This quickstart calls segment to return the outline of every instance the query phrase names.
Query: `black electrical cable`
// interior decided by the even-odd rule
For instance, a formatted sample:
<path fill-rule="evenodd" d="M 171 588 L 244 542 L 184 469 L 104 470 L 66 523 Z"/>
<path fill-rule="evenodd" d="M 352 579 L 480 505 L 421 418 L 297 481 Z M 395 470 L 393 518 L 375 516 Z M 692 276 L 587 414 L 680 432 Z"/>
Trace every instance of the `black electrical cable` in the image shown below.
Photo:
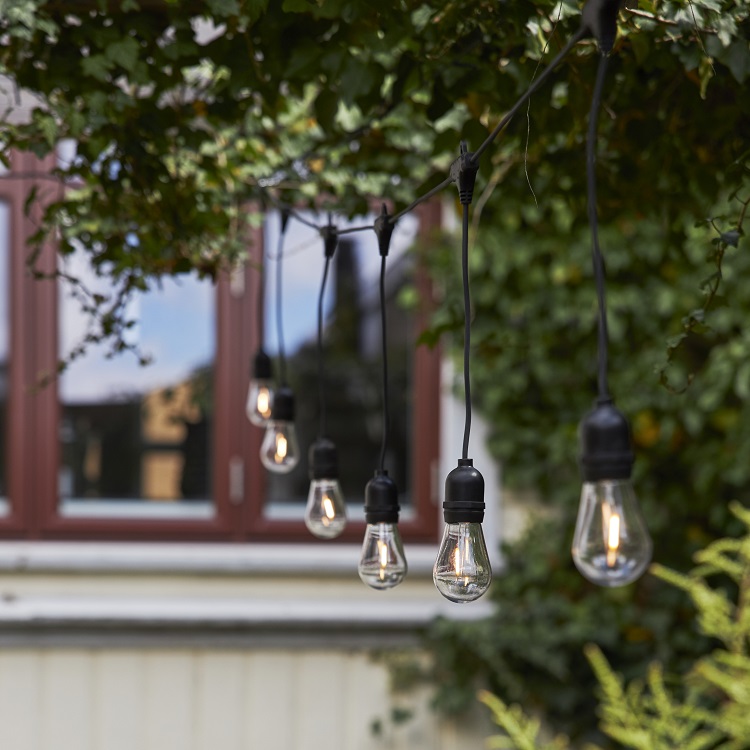
<path fill-rule="evenodd" d="M 371 224 L 369 225 L 364 225 L 352 227 L 351 228 L 338 230 L 338 236 L 355 233 L 373 229 L 375 227 Z"/>
<path fill-rule="evenodd" d="M 258 349 L 263 349 L 264 339 L 265 341 L 264 331 L 265 309 L 264 311 L 265 295 L 266 271 L 266 260 L 263 253 L 261 253 L 259 268 L 259 278 L 257 290 L 257 298 L 256 302 L 257 308 L 256 312 L 257 316 L 258 340 Z"/>
<path fill-rule="evenodd" d="M 326 437 L 326 415 L 323 358 L 323 306 L 325 289 L 330 265 L 330 257 L 326 255 L 318 303 L 318 325 L 317 348 L 319 400 L 320 419 L 319 428 L 319 438 Z"/>
<path fill-rule="evenodd" d="M 465 322 L 464 329 L 464 343 L 463 362 L 465 398 L 465 420 L 463 440 L 462 459 L 468 459 L 468 452 L 471 423 L 470 355 L 471 312 L 468 261 L 469 229 L 469 203 L 463 204 L 462 229 L 462 251 L 461 255 L 464 309 Z"/>
<path fill-rule="evenodd" d="M 381 259 L 381 264 L 379 290 L 381 313 L 382 366 L 382 374 L 383 378 L 382 387 L 382 406 L 383 428 L 379 467 L 381 472 L 385 470 L 385 459 L 388 441 L 389 425 L 389 414 L 388 370 L 387 341 L 386 302 L 385 291 L 386 257 L 384 254 Z"/>
<path fill-rule="evenodd" d="M 282 279 L 283 257 L 284 242 L 287 222 L 282 220 L 278 241 L 277 252 L 276 285 L 276 314 L 279 369 L 280 383 L 283 387 L 288 385 L 286 375 L 286 359 L 284 346 L 282 312 Z"/>
<path fill-rule="evenodd" d="M 592 239 L 592 261 L 598 301 L 598 397 L 601 402 L 610 400 L 608 385 L 608 329 L 606 304 L 604 263 L 599 242 L 598 229 L 596 181 L 596 154 L 597 124 L 608 60 L 608 55 L 602 53 L 599 63 L 589 116 L 586 153 L 588 213 Z"/>
<path fill-rule="evenodd" d="M 438 193 L 453 182 L 453 178 L 449 176 L 439 184 L 426 193 L 416 199 L 410 204 L 392 217 L 394 223 L 410 212 L 419 205 Z"/>
<path fill-rule="evenodd" d="M 482 144 L 473 154 L 473 161 L 477 162 L 483 153 L 492 143 L 499 134 L 507 125 L 520 108 L 541 86 L 570 51 L 589 31 L 585 26 L 581 26 L 559 53 L 555 57 L 539 76 L 506 114 Z"/>

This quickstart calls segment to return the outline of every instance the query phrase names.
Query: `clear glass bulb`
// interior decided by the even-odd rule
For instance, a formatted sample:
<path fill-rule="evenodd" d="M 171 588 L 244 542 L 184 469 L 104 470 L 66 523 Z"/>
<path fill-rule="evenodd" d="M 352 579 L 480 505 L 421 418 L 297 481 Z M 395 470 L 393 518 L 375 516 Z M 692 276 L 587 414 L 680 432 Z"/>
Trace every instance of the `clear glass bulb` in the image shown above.
<path fill-rule="evenodd" d="M 347 524 L 345 501 L 338 480 L 322 478 L 311 481 L 304 518 L 306 526 L 313 535 L 322 539 L 329 539 L 339 536 Z"/>
<path fill-rule="evenodd" d="M 482 596 L 490 586 L 492 576 L 490 563 L 481 524 L 477 523 L 456 523 L 446 525 L 433 571 L 433 581 L 439 592 L 446 598 L 457 603 L 473 601 Z"/>
<path fill-rule="evenodd" d="M 375 589 L 386 589 L 394 587 L 403 581 L 407 571 L 407 564 L 400 535 L 397 524 L 381 522 L 367 525 L 358 568 L 359 576 L 364 583 Z"/>
<path fill-rule="evenodd" d="M 251 379 L 250 381 L 246 405 L 246 413 L 249 420 L 256 426 L 267 426 L 271 415 L 271 409 L 273 402 L 273 386 L 272 381 L 268 380 Z"/>
<path fill-rule="evenodd" d="M 610 587 L 625 585 L 634 581 L 645 571 L 651 560 L 652 543 L 630 480 L 604 480 L 584 483 L 582 491 L 572 549 L 574 563 L 582 575 L 594 584 Z"/>
<path fill-rule="evenodd" d="M 295 426 L 292 422 L 284 421 L 272 421 L 268 423 L 261 447 L 260 454 L 261 461 L 266 469 L 275 473 L 288 473 L 298 464 L 300 457 L 299 449 Z"/>

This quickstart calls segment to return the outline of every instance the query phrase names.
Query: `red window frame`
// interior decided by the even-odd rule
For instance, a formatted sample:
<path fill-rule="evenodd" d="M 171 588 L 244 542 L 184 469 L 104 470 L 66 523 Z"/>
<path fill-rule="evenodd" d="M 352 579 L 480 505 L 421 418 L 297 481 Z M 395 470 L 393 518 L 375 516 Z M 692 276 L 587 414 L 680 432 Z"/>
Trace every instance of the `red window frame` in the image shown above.
<path fill-rule="evenodd" d="M 37 178 L 55 165 L 52 158 L 40 163 L 32 154 L 12 154 L 11 174 L 0 180 L 0 200 L 9 204 L 11 253 L 9 258 L 10 368 L 8 416 L 8 477 L 9 515 L 0 519 L 0 537 L 57 540 L 314 542 L 301 521 L 273 520 L 264 516 L 265 472 L 258 460 L 262 431 L 248 422 L 244 410 L 251 356 L 258 347 L 258 326 L 254 323 L 259 277 L 251 262 L 242 270 L 239 286 L 224 275 L 216 286 L 215 424 L 213 450 L 213 502 L 216 515 L 211 519 L 195 519 L 63 517 L 58 512 L 58 478 L 60 462 L 58 387 L 36 387 L 40 374 L 55 372 L 58 358 L 58 285 L 55 279 L 34 279 L 27 265 L 26 238 L 35 231 L 42 209 L 35 205 L 27 216 L 23 205 L 34 184 L 53 200 L 63 188 L 51 180 Z M 422 346 L 415 348 L 414 374 L 420 387 L 414 390 L 414 517 L 401 523 L 402 534 L 407 541 L 436 542 L 439 524 L 434 479 L 439 453 L 440 353 Z M 417 329 L 427 324 L 433 290 L 425 272 L 416 276 L 421 306 L 417 313 Z M 424 237 L 440 224 L 440 205 L 429 204 L 419 208 L 420 235 Z M 57 259 L 54 243 L 44 245 L 36 266 L 44 272 L 53 272 Z M 239 459 L 242 463 L 242 498 L 231 496 L 230 478 L 231 464 Z M 363 522 L 350 522 L 338 542 L 360 541 L 365 528 Z M 257 228 L 251 235 L 251 255 L 258 259 L 263 251 L 263 228 Z"/>

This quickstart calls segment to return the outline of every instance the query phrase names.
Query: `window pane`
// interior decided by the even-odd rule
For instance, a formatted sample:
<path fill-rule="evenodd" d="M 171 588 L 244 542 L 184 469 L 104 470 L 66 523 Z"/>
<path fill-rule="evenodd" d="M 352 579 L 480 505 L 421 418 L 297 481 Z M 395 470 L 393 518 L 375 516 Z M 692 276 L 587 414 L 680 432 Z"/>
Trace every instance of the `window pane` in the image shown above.
<path fill-rule="evenodd" d="M 338 446 L 340 481 L 353 518 L 363 518 L 364 488 L 378 466 L 382 433 L 382 347 L 379 296 L 380 257 L 374 231 L 342 235 L 331 266 L 324 306 L 324 347 L 327 435 Z M 319 433 L 317 352 L 317 305 L 324 264 L 322 240 L 313 230 L 291 219 L 285 243 L 286 255 L 282 271 L 284 339 L 288 378 L 296 399 L 296 425 L 303 457 L 296 469 L 288 475 L 268 474 L 266 516 L 273 518 L 301 518 L 309 487 L 307 450 Z M 401 507 L 408 518 L 412 487 L 412 382 L 414 347 L 414 328 L 412 317 L 401 302 L 401 292 L 411 279 L 411 257 L 406 254 L 416 235 L 417 220 L 408 216 L 397 225 L 388 260 L 386 279 L 390 416 L 389 439 L 386 467 L 399 488 Z M 266 231 L 266 249 L 272 259 L 266 261 L 265 348 L 272 357 L 278 353 L 275 307 L 277 264 L 274 259 L 278 240 L 278 219 L 272 216 Z M 371 224 L 375 217 L 371 216 L 355 220 L 354 225 Z M 311 221 L 322 219 L 309 215 Z"/>
<path fill-rule="evenodd" d="M 187 277 L 176 280 L 164 279 L 158 288 L 137 297 L 130 312 L 137 324 L 128 334 L 128 340 L 153 357 L 153 363 L 143 368 L 129 352 L 108 360 L 102 348 L 92 349 L 71 364 L 60 379 L 61 418 L 60 433 L 62 462 L 59 479 L 60 513 L 65 516 L 196 518 L 212 517 L 212 459 L 213 369 L 215 346 L 215 292 L 210 282 Z M 88 322 L 71 295 L 71 287 L 64 285 L 60 297 L 61 353 L 66 354 L 82 339 Z M 80 258 L 74 258 L 67 271 L 81 278 L 83 265 Z"/>
<path fill-rule="evenodd" d="M 10 250 L 10 213 L 8 204 L 0 201 L 0 517 L 9 515 L 7 468 L 8 425 L 9 370 L 10 366 L 9 347 L 10 330 L 9 309 L 9 285 L 8 281 Z"/>

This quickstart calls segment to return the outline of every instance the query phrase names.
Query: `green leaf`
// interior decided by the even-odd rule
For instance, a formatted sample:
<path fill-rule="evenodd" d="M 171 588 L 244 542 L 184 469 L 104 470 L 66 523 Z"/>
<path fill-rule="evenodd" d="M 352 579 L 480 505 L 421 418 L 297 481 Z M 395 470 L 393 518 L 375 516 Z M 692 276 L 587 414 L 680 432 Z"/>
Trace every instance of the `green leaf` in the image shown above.
<path fill-rule="evenodd" d="M 100 81 L 109 81 L 109 73 L 113 66 L 113 62 L 103 54 L 97 54 L 86 57 L 81 60 L 81 66 L 84 74 Z"/>
<path fill-rule="evenodd" d="M 339 98 L 336 93 L 328 89 L 324 89 L 316 98 L 313 106 L 316 118 L 321 127 L 327 130 L 332 129 L 334 124 L 339 104 Z"/>
<path fill-rule="evenodd" d="M 138 42 L 133 37 L 126 37 L 108 46 L 105 51 L 105 55 L 107 59 L 129 72 L 133 70 L 138 60 L 140 49 Z"/>

